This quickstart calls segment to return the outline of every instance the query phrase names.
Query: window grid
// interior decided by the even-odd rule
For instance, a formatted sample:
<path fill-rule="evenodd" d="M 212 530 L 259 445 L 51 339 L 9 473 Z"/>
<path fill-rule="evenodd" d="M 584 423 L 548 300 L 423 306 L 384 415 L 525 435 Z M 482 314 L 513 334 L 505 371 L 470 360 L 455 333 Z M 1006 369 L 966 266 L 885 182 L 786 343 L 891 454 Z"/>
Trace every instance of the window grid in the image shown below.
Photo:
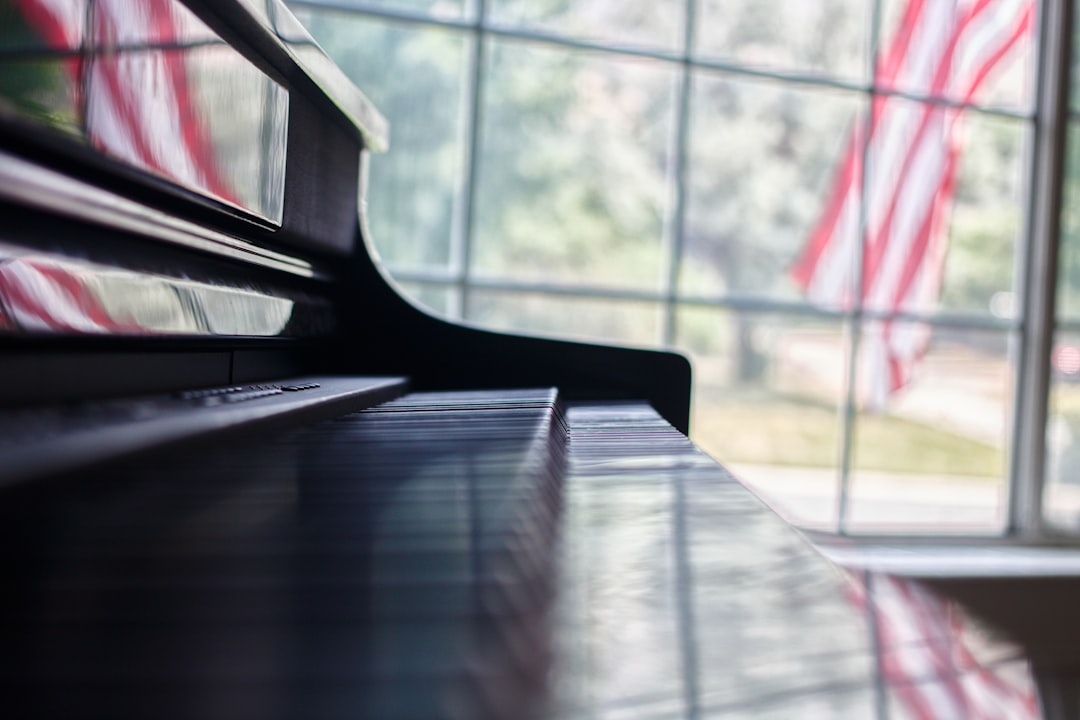
<path fill-rule="evenodd" d="M 690 129 L 692 74 L 690 59 L 694 46 L 697 9 L 697 0 L 686 0 L 684 5 L 683 52 L 679 62 L 678 94 L 676 98 L 675 145 L 673 174 L 675 198 L 672 221 L 668 225 L 668 232 L 671 236 L 666 244 L 669 254 L 665 259 L 669 271 L 665 278 L 664 317 L 662 329 L 664 347 L 673 347 L 677 336 L 678 284 L 685 241 L 687 186 L 687 165 Z"/>
<path fill-rule="evenodd" d="M 744 312 L 767 313 L 828 319 L 846 319 L 852 317 L 853 311 L 826 308 L 797 301 L 774 300 L 757 296 L 743 296 L 736 293 L 720 296 L 699 295 L 677 292 L 671 295 L 663 291 L 627 289 L 503 279 L 471 275 L 468 280 L 470 288 L 508 292 L 516 291 L 580 299 L 605 299 L 638 302 L 665 303 L 671 296 L 674 304 L 684 307 L 711 308 Z M 936 327 L 996 331 L 1021 331 L 1022 325 L 1020 319 L 970 313 L 943 311 L 936 313 L 886 312 L 864 307 L 859 314 L 863 320 L 881 320 L 890 319 L 908 322 L 930 324 Z M 456 287 L 463 281 L 460 271 L 438 268 L 420 269 L 388 265 L 388 271 L 396 280 L 443 287 Z M 1059 322 L 1060 328 L 1080 330 L 1080 320 Z"/>
<path fill-rule="evenodd" d="M 865 316 L 861 301 L 857 302 L 852 310 L 846 313 L 846 325 L 851 338 L 847 355 L 846 381 L 838 462 L 839 470 L 836 530 L 841 535 L 848 534 L 851 501 L 852 463 L 854 448 L 854 430 L 857 417 L 857 397 L 860 345 L 862 341 L 863 320 Z M 875 124 L 876 96 L 875 80 L 879 49 L 879 30 L 882 0 L 873 0 L 870 17 L 871 28 L 870 45 L 867 55 L 867 71 L 871 84 L 868 94 L 868 123 L 871 127 Z M 870 173 L 863 171 L 858 216 L 859 240 L 856 244 L 856 257 L 853 267 L 864 268 L 863 254 L 867 238 L 867 200 L 870 189 Z M 861 163 L 863 168 L 870 167 L 870 144 L 868 135 L 861 149 Z M 864 272 L 857 272 L 854 298 L 864 298 Z"/>
<path fill-rule="evenodd" d="M 1069 0 L 1044 0 L 1040 4 L 1039 49 L 1034 144 L 1029 171 L 1028 224 L 1026 242 L 1020 246 L 1027 250 L 1019 260 L 1025 278 L 1020 290 L 1024 301 L 1022 335 L 1018 360 L 1012 439 L 1012 455 L 1006 507 L 1009 519 L 1007 533 L 1024 539 L 1037 540 L 1048 535 L 1042 506 L 1047 450 L 1045 435 L 1049 395 L 1050 356 L 1053 344 L 1058 252 L 1065 159 L 1063 151 L 1068 119 L 1068 82 L 1070 69 L 1073 2 Z"/>
<path fill-rule="evenodd" d="M 728 75 L 779 81 L 784 83 L 906 99 L 938 106 L 962 108 L 987 116 L 1027 120 L 1034 119 L 1034 112 L 962 101 L 894 88 L 876 87 L 873 82 L 859 83 L 821 75 L 751 67 L 730 62 L 700 57 L 689 51 L 674 53 L 629 46 L 608 45 L 558 34 L 503 24 L 486 18 L 486 4 L 488 0 L 474 0 L 485 12 L 474 20 L 436 17 L 424 13 L 387 8 L 348 0 L 289 0 L 289 6 L 349 13 L 403 23 L 469 32 L 481 37 L 495 37 L 554 46 L 570 50 L 579 50 L 622 57 L 646 59 L 687 66 L 695 70 L 716 72 Z M 696 4 L 697 0 L 683 0 Z M 1080 108 L 1075 113 L 1080 116 Z"/>
<path fill-rule="evenodd" d="M 851 82 L 821 75 L 759 69 L 695 56 L 693 45 L 697 0 L 686 0 L 680 53 L 604 44 L 495 22 L 489 16 L 489 0 L 474 0 L 461 18 L 443 18 L 416 11 L 399 10 L 347 0 L 290 0 L 290 5 L 359 15 L 400 23 L 457 30 L 471 37 L 464 130 L 467 135 L 461 192 L 464 211 L 452 237 L 449 269 L 388 268 L 393 276 L 402 281 L 457 290 L 451 297 L 451 316 L 469 319 L 471 291 L 485 290 L 595 299 L 656 302 L 663 307 L 660 345 L 674 346 L 680 308 L 707 307 L 741 312 L 841 319 L 850 336 L 842 414 L 837 504 L 837 532 L 846 535 L 853 452 L 853 431 L 857 415 L 857 357 L 863 321 L 885 319 L 920 322 L 934 330 L 948 328 L 1006 332 L 1016 360 L 1012 369 L 1014 383 L 1006 478 L 1006 535 L 1032 540 L 1049 535 L 1041 519 L 1049 363 L 1053 330 L 1080 330 L 1080 319 L 1054 322 L 1054 283 L 1036 282 L 1040 278 L 1055 278 L 1060 200 L 1064 162 L 1053 161 L 1065 131 L 1051 129 L 1080 118 L 1080 112 L 1047 102 L 1048 91 L 1067 98 L 1072 3 L 1068 0 L 1043 0 L 1040 4 L 1036 102 L 1027 110 L 996 107 L 876 86 L 874 70 L 879 49 L 882 0 L 873 0 L 870 16 L 870 46 L 866 58 L 868 83 Z M 1035 146 L 1029 154 L 1026 233 L 1015 245 L 1015 254 L 1021 277 L 1013 289 L 1023 300 L 1023 309 L 1013 318 L 946 312 L 920 314 L 879 312 L 857 306 L 849 310 L 832 310 L 795 302 L 727 294 L 712 298 L 680 292 L 678 285 L 685 237 L 689 132 L 694 73 L 717 73 L 862 94 L 872 112 L 875 97 L 897 97 L 938 106 L 962 108 L 975 115 L 1024 121 Z M 670 141 L 673 161 L 669 191 L 672 210 L 665 226 L 662 244 L 666 271 L 659 291 L 624 290 L 485 278 L 473 275 L 472 252 L 485 85 L 487 45 L 494 38 L 677 65 L 674 127 Z M 865 235 L 865 202 L 860 202 L 860 234 Z"/>
<path fill-rule="evenodd" d="M 469 69 L 468 100 L 466 104 L 469 109 L 465 124 L 468 140 L 466 152 L 468 158 L 465 169 L 466 181 L 463 189 L 464 197 L 465 216 L 461 232 L 460 253 L 457 258 L 451 257 L 452 266 L 458 268 L 460 275 L 458 279 L 457 310 L 462 318 L 470 318 L 470 295 L 471 285 L 470 280 L 472 252 L 475 234 L 473 229 L 477 198 L 475 190 L 479 163 L 484 92 L 486 51 L 487 45 L 484 29 L 484 22 L 487 12 L 487 0 L 476 0 L 477 21 L 472 30 L 473 34 Z"/>

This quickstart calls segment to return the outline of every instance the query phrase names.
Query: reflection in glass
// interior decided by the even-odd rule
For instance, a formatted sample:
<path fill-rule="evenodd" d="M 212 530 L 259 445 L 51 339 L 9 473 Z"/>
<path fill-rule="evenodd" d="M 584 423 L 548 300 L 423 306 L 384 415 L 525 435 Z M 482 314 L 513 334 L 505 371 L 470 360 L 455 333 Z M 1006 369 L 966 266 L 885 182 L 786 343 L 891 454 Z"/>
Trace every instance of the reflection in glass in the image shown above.
<path fill-rule="evenodd" d="M 491 0 L 488 5 L 490 18 L 499 25 L 518 26 L 620 47 L 641 47 L 672 52 L 681 50 L 683 30 L 684 1 L 680 0 L 623 0 L 617 3 L 606 0 L 573 0 L 552 5 L 528 0 Z"/>
<path fill-rule="evenodd" d="M 1009 336 L 1005 333 L 964 329 L 932 328 L 926 324 L 898 321 L 876 321 L 863 324 L 857 383 L 858 413 L 854 424 L 847 529 L 874 532 L 999 532 L 1004 526 L 1008 443 L 1010 438 L 1013 364 L 1009 354 Z"/>
<path fill-rule="evenodd" d="M 788 272 L 802 250 L 823 207 L 836 162 L 856 116 L 865 103 L 861 95 L 803 88 L 766 81 L 740 80 L 713 73 L 697 73 L 694 78 L 688 163 L 687 209 L 683 259 L 680 269 L 680 292 L 697 295 L 749 294 L 796 301 L 800 296 Z"/>
<path fill-rule="evenodd" d="M 4 13 L 14 18 L 18 31 L 4 32 L 0 49 L 0 110 L 15 114 L 39 126 L 72 133 L 106 155 L 201 193 L 280 223 L 283 198 L 288 93 L 253 66 L 176 0 L 85 0 L 64 4 L 43 4 L 26 0 L 3 0 Z M 22 37 L 37 37 L 37 46 L 27 49 Z"/>
<path fill-rule="evenodd" d="M 70 61 L 66 59 L 12 59 L 0 58 L 0 118 L 13 114 L 33 118 L 52 129 L 79 140 L 84 139 L 81 117 L 80 93 L 78 86 L 70 81 Z"/>
<path fill-rule="evenodd" d="M 694 400 L 691 439 L 761 495 L 786 518 L 801 525 L 835 530 L 838 482 L 836 466 L 840 451 L 840 408 L 844 393 L 845 333 L 838 320 L 735 312 L 702 308 L 684 308 L 678 314 L 677 348 L 691 356 L 694 366 Z"/>
<path fill-rule="evenodd" d="M 802 0 L 796 3 L 785 0 L 703 0 L 698 3 L 695 52 L 700 56 L 760 69 L 827 76 L 853 81 L 864 80 L 866 75 L 871 3 L 864 0 Z"/>
<path fill-rule="evenodd" d="M 0 54 L 7 56 L 30 52 L 55 51 L 65 53 L 77 53 L 82 46 L 85 31 L 87 0 L 72 0 L 65 2 L 43 2 L 31 0 L 1 0 L 0 5 Z"/>
<path fill-rule="evenodd" d="M 659 343 L 662 314 L 660 303 L 629 301 L 600 298 L 574 298 L 516 291 L 471 290 L 469 296 L 469 315 L 465 318 L 496 329 L 560 337 L 637 346 L 655 346 Z"/>
<path fill-rule="evenodd" d="M 389 120 L 393 135 L 393 152 L 374 155 L 370 160 L 367 218 L 373 241 L 383 261 L 393 268 L 447 267 L 451 261 L 452 249 L 459 241 L 459 220 L 464 210 L 459 188 L 466 153 L 463 142 L 464 68 L 468 43 L 462 35 L 442 30 L 420 29 L 342 13 L 297 8 L 298 17 L 324 49 L 355 83 L 359 84 Z"/>
<path fill-rule="evenodd" d="M 488 48 L 475 209 L 474 268 L 477 274 L 517 279 L 558 279 L 559 283 L 658 290 L 664 274 L 662 243 L 669 206 L 670 141 L 676 71 L 670 64 L 604 57 L 495 40 Z"/>

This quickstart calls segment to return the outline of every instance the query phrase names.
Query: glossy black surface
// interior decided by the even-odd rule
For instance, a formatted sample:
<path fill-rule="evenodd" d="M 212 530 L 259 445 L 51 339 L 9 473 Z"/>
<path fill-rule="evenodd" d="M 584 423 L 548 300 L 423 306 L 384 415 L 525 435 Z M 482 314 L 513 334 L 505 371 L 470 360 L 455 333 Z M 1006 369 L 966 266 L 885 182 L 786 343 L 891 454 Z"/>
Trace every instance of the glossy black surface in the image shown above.
<path fill-rule="evenodd" d="M 109 157 L 166 179 L 177 185 L 280 224 L 283 216 L 288 92 L 226 42 L 177 0 L 4 0 L 0 5 L 0 118 L 6 115 L 79 141 Z"/>
<path fill-rule="evenodd" d="M 371 151 L 380 152 L 388 149 L 390 132 L 388 123 L 363 93 L 326 54 L 281 0 L 242 0 L 242 4 L 248 13 L 257 20 L 270 38 L 277 43 L 302 70 L 327 96 L 360 134 L 365 148 Z M 227 5 L 210 2 L 207 8 L 212 12 L 222 12 L 229 16 L 233 15 Z"/>
<path fill-rule="evenodd" d="M 304 360 L 282 370 L 283 374 L 326 373 L 409 376 L 414 388 L 428 390 L 555 386 L 569 399 L 644 399 L 683 432 L 689 427 L 690 366 L 676 354 L 509 336 L 435 319 L 402 298 L 384 276 L 363 235 L 361 152 L 385 144 L 383 121 L 277 2 L 184 0 L 186 4 L 228 47 L 289 88 L 288 171 L 280 230 L 193 201 L 189 194 L 168 191 L 141 173 L 120 173 L 75 150 L 73 143 L 44 143 L 35 135 L 29 143 L 16 122 L 0 123 L 0 210 L 19 236 L 9 239 L 25 247 L 118 268 L 165 268 L 219 286 L 265 288 L 268 295 L 294 297 L 288 290 L 332 301 L 332 338 L 325 334 L 331 324 L 315 324 L 313 333 L 326 341 L 303 352 Z M 174 382 L 146 383 L 160 363 L 160 356 L 148 354 L 140 367 L 138 347 L 118 344 L 110 336 L 60 334 L 52 356 L 44 357 L 44 369 L 77 366 L 94 387 L 118 388 L 120 393 L 165 387 Z M 81 364 L 71 352 L 118 352 L 140 381 L 127 390 L 122 377 L 103 366 Z M 36 395 L 55 399 L 56 371 L 40 373 L 39 387 L 20 387 L 20 403 Z M 10 57 L 54 52 L 30 35 L 29 41 L 14 44 Z M 22 17 L 23 4 L 48 0 L 10 0 L 3 8 Z M 203 374 L 175 380 L 175 387 L 206 382 Z M 17 349 L 38 352 L 38 336 L 32 337 Z M 125 304 L 123 316 L 146 314 L 147 309 Z M 175 367 L 191 348 L 178 343 Z M 273 374 L 260 372 L 250 379 L 273 379 Z M 140 0 L 158 7 L 166 0 Z M 230 352 L 224 342 L 214 349 Z"/>
<path fill-rule="evenodd" d="M 975 625 L 956 607 L 917 584 L 869 574 L 844 575 L 652 410 L 640 404 L 571 406 L 564 423 L 551 391 L 415 394 L 374 409 L 217 453 L 138 466 L 56 487 L 43 486 L 3 497 L 0 535 L 10 570 L 3 605 L 5 699 L 47 717 L 636 718 L 1026 718 L 1038 712 L 1028 668 L 1014 649 Z"/>
<path fill-rule="evenodd" d="M 668 427 L 645 405 L 570 407 L 571 436 L 556 630 L 560 649 L 555 688 L 558 718 L 892 718 L 1032 718 L 1039 717 L 1031 671 L 1016 647 L 978 625 L 962 608 L 916 582 L 877 573 L 846 573 L 828 562 L 721 467 Z"/>
<path fill-rule="evenodd" d="M 306 422 L 311 423 L 375 405 L 403 394 L 408 386 L 403 378 L 319 377 L 289 378 L 270 383 L 249 383 L 189 389 L 172 393 L 106 401 L 57 403 L 0 411 L 0 453 L 5 461 L 0 467 L 0 487 L 43 480 L 65 472 L 92 477 L 107 461 L 175 449 L 179 445 L 193 446 L 227 433 L 265 433 Z"/>
<path fill-rule="evenodd" d="M 0 244 L 0 334 L 48 334 L 220 336 L 278 337 L 312 332 L 313 303 L 298 302 L 295 298 L 276 296 L 251 286 L 237 287 L 109 267 Z"/>
<path fill-rule="evenodd" d="M 550 562 L 565 432 L 549 391 L 446 397 L 414 396 L 280 437 L 196 459 L 83 477 L 57 497 L 46 488 L 4 498 L 0 531 L 14 571 L 1 620 L 7 640 L 2 680 L 11 690 L 8 700 L 48 717 L 509 717 L 507 701 L 538 709 L 545 664 L 538 625 L 550 600 Z"/>

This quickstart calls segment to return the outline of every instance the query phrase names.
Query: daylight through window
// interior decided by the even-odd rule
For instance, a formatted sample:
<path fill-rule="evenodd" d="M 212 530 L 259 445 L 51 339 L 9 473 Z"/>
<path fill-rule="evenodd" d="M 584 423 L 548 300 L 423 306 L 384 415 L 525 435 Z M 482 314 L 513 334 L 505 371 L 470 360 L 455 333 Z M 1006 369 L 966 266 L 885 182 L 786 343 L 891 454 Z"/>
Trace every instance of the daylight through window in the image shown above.
<path fill-rule="evenodd" d="M 696 366 L 692 438 L 799 525 L 845 534 L 1035 534 L 1080 531 L 1080 161 L 1074 137 L 1080 128 L 1080 94 L 1065 103 L 1072 12 L 1063 0 L 936 0 L 631 0 L 305 0 L 290 4 L 315 38 L 391 120 L 392 152 L 372 159 L 368 200 L 373 239 L 389 269 L 409 296 L 440 314 L 503 329 L 681 350 Z"/>

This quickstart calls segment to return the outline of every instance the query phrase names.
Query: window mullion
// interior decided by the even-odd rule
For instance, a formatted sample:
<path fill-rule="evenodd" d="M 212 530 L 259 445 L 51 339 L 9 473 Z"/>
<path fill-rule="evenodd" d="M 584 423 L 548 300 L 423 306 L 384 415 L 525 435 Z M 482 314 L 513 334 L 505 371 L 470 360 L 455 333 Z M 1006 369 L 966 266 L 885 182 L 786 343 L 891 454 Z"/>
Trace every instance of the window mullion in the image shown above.
<path fill-rule="evenodd" d="M 866 70 L 869 78 L 869 91 L 867 95 L 867 113 L 863 121 L 867 130 L 860 146 L 862 173 L 859 196 L 859 219 L 858 242 L 855 247 L 856 257 L 853 265 L 857 270 L 853 279 L 853 297 L 857 299 L 847 318 L 851 334 L 846 360 L 847 364 L 844 401 L 840 418 L 841 426 L 836 503 L 837 534 L 847 534 L 851 500 L 852 456 L 854 445 L 854 432 L 857 416 L 860 346 L 862 338 L 864 316 L 862 304 L 864 278 L 862 272 L 867 229 L 867 216 L 869 204 L 870 129 L 873 125 L 878 91 L 876 77 L 880 44 L 880 30 L 883 0 L 874 0 L 869 19 L 869 44 Z M 857 136 L 857 131 L 853 129 L 853 136 Z"/>
<path fill-rule="evenodd" d="M 1023 308 L 1022 339 L 1018 361 L 1014 421 L 1014 445 L 1011 464 L 1009 502 L 1009 532 L 1022 538 L 1036 539 L 1044 534 L 1042 506 L 1045 466 L 1045 432 L 1048 407 L 1049 363 L 1054 331 L 1054 310 L 1068 106 L 1068 88 L 1073 7 L 1071 0 L 1043 0 L 1040 24 L 1038 78 L 1031 171 L 1027 250 L 1023 258 Z"/>
<path fill-rule="evenodd" d="M 678 296 L 678 285 L 683 253 L 685 245 L 689 137 L 691 124 L 691 95 L 693 86 L 691 57 L 694 51 L 696 17 L 696 0 L 686 0 L 684 7 L 683 59 L 679 69 L 679 85 L 677 90 L 674 147 L 674 163 L 671 171 L 674 183 L 674 207 L 669 233 L 670 241 L 668 246 L 667 269 L 663 288 L 665 307 L 662 342 L 664 347 L 671 348 L 677 340 Z"/>
<path fill-rule="evenodd" d="M 458 272 L 458 316 L 462 319 L 470 319 L 472 262 L 473 248 L 475 244 L 475 218 L 477 206 L 476 190 L 480 159 L 480 142 L 486 73 L 486 45 L 487 0 L 476 0 L 476 20 L 471 30 L 473 44 L 468 66 L 468 113 L 466 125 L 467 137 L 466 162 L 463 195 L 464 210 L 460 231 L 461 241 L 452 260 Z"/>

